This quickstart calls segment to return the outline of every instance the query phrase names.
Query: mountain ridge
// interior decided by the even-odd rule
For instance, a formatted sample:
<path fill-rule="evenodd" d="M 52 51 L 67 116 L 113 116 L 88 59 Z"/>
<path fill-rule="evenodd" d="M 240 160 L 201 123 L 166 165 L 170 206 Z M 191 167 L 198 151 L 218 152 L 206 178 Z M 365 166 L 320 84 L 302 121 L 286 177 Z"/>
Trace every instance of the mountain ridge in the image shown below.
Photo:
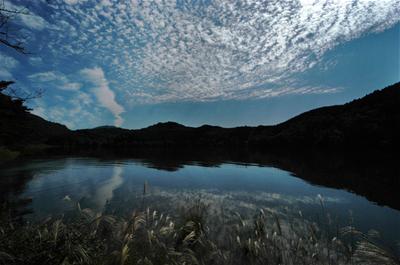
<path fill-rule="evenodd" d="M 102 147 L 112 148 L 129 147 L 172 147 L 176 146 L 185 147 L 216 147 L 249 146 L 261 148 L 290 147 L 325 148 L 336 148 L 341 147 L 364 148 L 368 147 L 389 148 L 399 146 L 400 124 L 400 95 L 400 82 L 382 89 L 377 90 L 361 98 L 353 100 L 342 105 L 327 106 L 307 111 L 284 122 L 274 125 L 260 125 L 255 127 L 245 126 L 229 128 L 204 124 L 198 127 L 190 127 L 172 121 L 162 122 L 140 129 L 128 129 L 111 126 L 101 126 L 90 129 L 70 130 L 63 125 L 47 121 L 18 107 L 16 102 L 12 103 L 6 95 L 0 93 L 0 126 L 1 130 L 0 139 L 0 146 L 15 146 L 36 143 L 58 146 L 95 148 Z"/>

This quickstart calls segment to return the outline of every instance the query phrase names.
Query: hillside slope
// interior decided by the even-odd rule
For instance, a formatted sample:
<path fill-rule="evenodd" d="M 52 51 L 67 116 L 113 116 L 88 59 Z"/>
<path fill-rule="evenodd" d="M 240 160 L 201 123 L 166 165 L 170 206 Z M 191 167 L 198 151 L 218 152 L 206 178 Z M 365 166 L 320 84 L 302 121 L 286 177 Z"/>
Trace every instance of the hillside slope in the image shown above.
<path fill-rule="evenodd" d="M 320 108 L 309 111 L 299 115 L 285 122 L 272 127 L 258 127 L 250 138 L 251 144 L 274 145 L 303 145 L 320 147 L 323 146 L 383 147 L 390 147 L 393 145 L 399 145 L 400 125 L 400 82 L 396 84 L 374 92 L 360 99 L 341 105 Z"/>
<path fill-rule="evenodd" d="M 374 92 L 366 96 L 343 105 L 332 106 L 315 109 L 304 113 L 278 125 L 270 126 L 224 128 L 216 126 L 205 125 L 195 128 L 186 126 L 173 122 L 159 123 L 143 129 L 131 130 L 109 126 L 73 131 L 68 130 L 65 126 L 47 121 L 26 111 L 18 102 L 13 101 L 7 96 L 0 94 L 0 146 L 19 146 L 29 144 L 42 143 L 61 146 L 85 148 L 101 147 L 114 148 L 151 147 L 193 147 L 197 148 L 208 147 L 253 147 L 265 149 L 272 148 L 388 148 L 399 147 L 400 123 L 400 82 L 386 88 Z"/>
<path fill-rule="evenodd" d="M 0 93 L 0 146 L 5 146 L 15 148 L 19 148 L 34 144 L 45 144 L 55 137 L 59 137 L 63 138 L 72 132 L 65 126 L 60 124 L 47 121 L 44 119 L 28 112 L 27 108 L 23 106 L 21 101 L 11 99 L 10 97 Z"/>

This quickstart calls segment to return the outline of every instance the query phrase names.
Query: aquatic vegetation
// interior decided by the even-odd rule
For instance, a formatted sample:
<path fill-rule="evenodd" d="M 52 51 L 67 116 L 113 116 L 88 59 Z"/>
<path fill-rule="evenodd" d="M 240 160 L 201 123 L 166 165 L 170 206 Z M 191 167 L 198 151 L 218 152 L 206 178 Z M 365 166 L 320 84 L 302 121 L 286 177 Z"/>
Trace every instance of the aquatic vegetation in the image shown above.
<path fill-rule="evenodd" d="M 351 226 L 345 227 L 332 234 L 326 229 L 322 229 L 315 223 L 306 220 L 300 211 L 296 216 L 286 216 L 262 208 L 251 217 L 246 217 L 236 212 L 228 212 L 210 213 L 210 205 L 198 199 L 190 202 L 183 208 L 175 209 L 176 215 L 169 215 L 147 208 L 142 211 L 135 211 L 129 216 L 122 217 L 97 213 L 89 209 L 81 209 L 79 202 L 73 215 L 47 219 L 37 223 L 21 222 L 4 213 L 1 217 L 0 226 L 0 264 L 159 264 L 331 264 L 400 264 L 396 251 L 389 251 L 379 244 L 378 233 L 372 230 L 369 234 L 363 234 Z M 326 225 L 335 226 L 327 221 Z"/>

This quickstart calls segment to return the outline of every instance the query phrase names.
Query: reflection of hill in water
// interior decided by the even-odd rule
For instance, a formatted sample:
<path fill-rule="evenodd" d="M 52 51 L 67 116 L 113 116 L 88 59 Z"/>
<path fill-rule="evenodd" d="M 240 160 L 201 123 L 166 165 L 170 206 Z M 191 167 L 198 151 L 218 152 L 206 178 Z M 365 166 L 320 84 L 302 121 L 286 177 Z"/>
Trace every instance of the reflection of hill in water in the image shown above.
<path fill-rule="evenodd" d="M 6 163 L 8 164 L 0 164 L 0 211 L 6 210 L 10 212 L 11 215 L 21 215 L 32 212 L 28 205 L 31 203 L 31 198 L 20 198 L 20 196 L 25 190 L 27 185 L 34 177 L 37 174 L 47 170 L 55 170 L 64 168 L 66 160 L 57 160 L 57 163 L 51 163 L 51 166 L 47 167 L 45 162 L 37 166 L 32 167 L 29 161 L 24 161 L 16 160 Z M 14 169 L 18 167 L 18 171 Z"/>
<path fill-rule="evenodd" d="M 398 198 L 398 192 L 400 171 L 395 162 L 392 154 L 385 154 L 349 153 L 334 153 L 326 154 L 319 152 L 289 152 L 258 153 L 247 150 L 198 150 L 194 152 L 186 150 L 145 149 L 127 153 L 122 156 L 120 149 L 117 156 L 109 150 L 103 150 L 103 153 L 98 150 L 92 153 L 78 154 L 82 156 L 92 156 L 96 155 L 99 160 L 112 163 L 118 160 L 131 159 L 142 162 L 145 166 L 162 170 L 175 171 L 187 165 L 198 165 L 208 167 L 215 167 L 227 162 L 250 164 L 256 164 L 262 166 L 271 166 L 291 172 L 296 176 L 311 183 L 324 186 L 349 190 L 379 204 L 386 205 L 396 209 L 400 209 L 400 202 Z M 46 169 L 46 166 L 34 168 L 27 167 L 20 171 L 17 176 L 4 169 L 0 170 L 0 201 L 9 200 L 18 196 L 25 188 L 26 183 L 30 181 L 34 175 Z M 62 169 L 66 160 L 61 158 L 57 164 Z"/>
<path fill-rule="evenodd" d="M 262 153 L 244 151 L 215 152 L 198 152 L 194 153 L 184 152 L 157 152 L 153 155 L 140 157 L 147 166 L 170 171 L 177 170 L 185 165 L 197 164 L 203 166 L 218 166 L 225 162 L 245 163 L 276 167 L 291 172 L 296 176 L 313 184 L 329 187 L 349 190 L 379 204 L 386 205 L 396 209 L 400 209 L 400 202 L 398 199 L 398 188 L 400 185 L 400 170 L 397 166 L 394 158 L 394 154 L 382 153 L 344 153 L 300 152 L 286 152 Z"/>

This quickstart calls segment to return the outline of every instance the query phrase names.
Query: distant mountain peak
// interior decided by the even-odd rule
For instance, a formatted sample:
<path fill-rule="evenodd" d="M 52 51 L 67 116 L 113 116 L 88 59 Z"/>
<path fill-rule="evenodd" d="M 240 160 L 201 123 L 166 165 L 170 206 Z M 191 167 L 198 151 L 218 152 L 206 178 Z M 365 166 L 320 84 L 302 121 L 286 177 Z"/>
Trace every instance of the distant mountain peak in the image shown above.
<path fill-rule="evenodd" d="M 205 125 L 198 127 L 188 127 L 172 121 L 158 123 L 143 129 L 135 130 L 125 129 L 113 126 L 101 126 L 96 128 L 71 131 L 64 126 L 49 122 L 25 111 L 13 111 L 20 110 L 20 105 L 15 105 L 9 97 L 0 93 L 0 145 L 7 146 L 23 146 L 29 144 L 43 143 L 64 146 L 88 146 L 127 147 L 131 146 L 150 147 L 181 146 L 179 147 L 204 146 L 215 147 L 250 146 L 267 149 L 276 147 L 303 148 L 365 148 L 380 147 L 393 149 L 400 146 L 400 108 L 400 82 L 396 84 L 374 92 L 364 97 L 343 105 L 329 106 L 316 109 L 303 113 L 285 122 L 272 126 L 224 128 L 216 126 Z"/>
<path fill-rule="evenodd" d="M 181 128 L 185 128 L 187 127 L 183 125 L 176 122 L 170 121 L 166 121 L 168 122 L 160 122 L 156 124 L 152 125 L 146 128 L 151 129 L 170 129 Z"/>
<path fill-rule="evenodd" d="M 109 125 L 102 125 L 104 126 L 99 126 L 92 129 L 120 129 L 120 127 Z"/>

